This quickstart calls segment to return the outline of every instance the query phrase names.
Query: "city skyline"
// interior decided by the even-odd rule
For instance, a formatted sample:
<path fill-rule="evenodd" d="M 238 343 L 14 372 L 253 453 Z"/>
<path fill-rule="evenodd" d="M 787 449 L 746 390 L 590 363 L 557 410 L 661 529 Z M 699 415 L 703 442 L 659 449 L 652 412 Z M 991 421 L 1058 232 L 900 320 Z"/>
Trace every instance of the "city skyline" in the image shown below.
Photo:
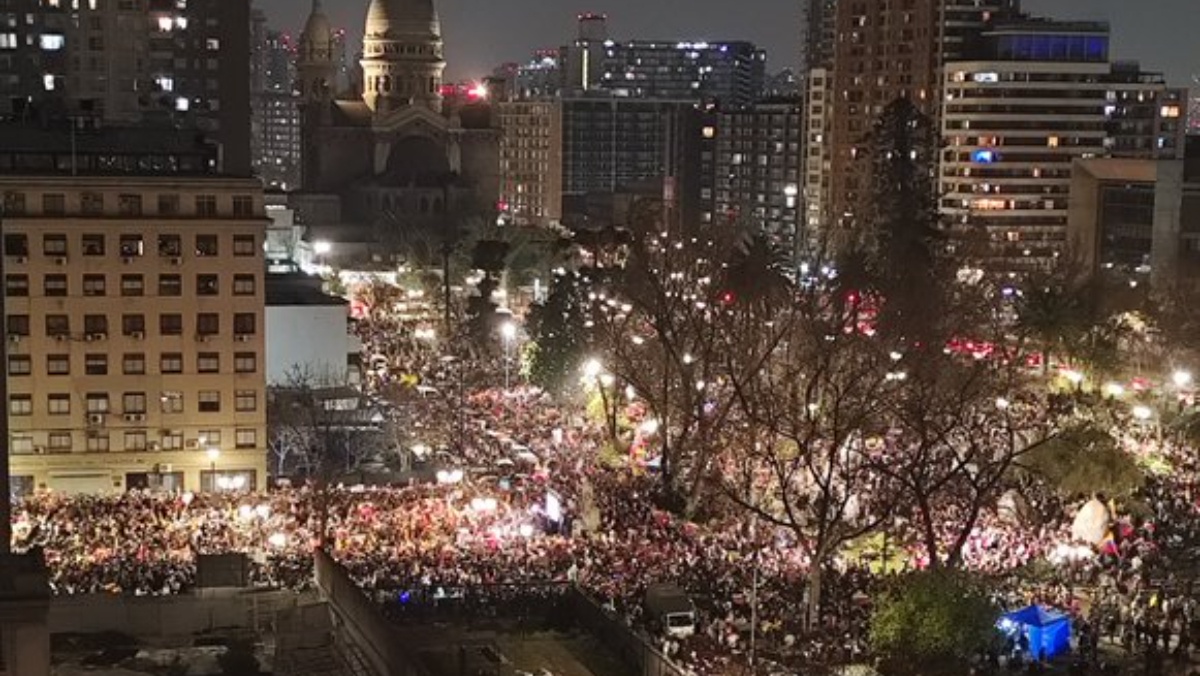
<path fill-rule="evenodd" d="M 773 71 L 797 65 L 802 29 L 801 2 L 790 2 L 780 11 L 781 0 L 742 0 L 742 11 L 730 13 L 725 5 L 714 0 L 656 0 L 652 3 L 636 3 L 632 0 L 594 0 L 578 7 L 568 5 L 549 11 L 533 0 L 511 0 L 501 5 L 472 0 L 438 2 L 446 41 L 447 75 L 450 80 L 465 80 L 488 75 L 497 64 L 525 59 L 535 49 L 559 46 L 574 37 L 574 16 L 581 11 L 605 12 L 610 16 L 610 31 L 616 38 L 749 40 L 768 50 L 768 68 Z M 1190 0 L 1154 0 L 1162 20 L 1145 22 L 1145 7 L 1118 0 L 1026 0 L 1025 7 L 1032 12 L 1064 20 L 1108 20 L 1113 26 L 1114 56 L 1121 60 L 1137 60 L 1149 69 L 1164 72 L 1171 84 L 1189 87 L 1193 73 L 1200 73 L 1200 51 L 1192 50 L 1191 34 L 1200 28 L 1200 14 L 1191 11 Z M 267 14 L 272 27 L 298 34 L 310 4 L 293 0 L 260 0 L 258 4 Z M 353 35 L 351 45 L 359 41 L 368 0 L 324 0 L 325 9 L 336 26 L 344 27 Z"/>

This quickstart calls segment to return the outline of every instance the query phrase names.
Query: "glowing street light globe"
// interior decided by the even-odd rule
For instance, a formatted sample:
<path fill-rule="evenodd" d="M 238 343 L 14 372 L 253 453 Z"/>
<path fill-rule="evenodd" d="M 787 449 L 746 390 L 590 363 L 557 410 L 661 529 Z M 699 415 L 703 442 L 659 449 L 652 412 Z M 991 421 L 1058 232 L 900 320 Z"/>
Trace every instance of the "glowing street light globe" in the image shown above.
<path fill-rule="evenodd" d="M 1185 387 L 1192 383 L 1193 377 L 1190 372 L 1183 370 L 1177 370 L 1172 375 L 1172 379 L 1176 387 Z"/>
<path fill-rule="evenodd" d="M 588 359 L 583 366 L 583 372 L 586 377 L 593 379 L 598 377 L 604 370 L 601 362 L 597 359 Z"/>

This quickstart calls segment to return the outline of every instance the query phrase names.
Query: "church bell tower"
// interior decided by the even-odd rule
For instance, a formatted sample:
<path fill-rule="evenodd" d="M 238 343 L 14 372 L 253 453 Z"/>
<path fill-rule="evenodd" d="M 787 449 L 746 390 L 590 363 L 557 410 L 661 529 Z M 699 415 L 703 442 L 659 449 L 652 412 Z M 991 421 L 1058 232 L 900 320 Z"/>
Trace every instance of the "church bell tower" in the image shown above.
<path fill-rule="evenodd" d="M 323 11 L 321 0 L 313 0 L 312 9 L 300 38 L 297 66 L 298 87 L 304 104 L 328 102 L 334 95 L 335 64 L 333 58 L 333 32 L 329 20 Z"/>

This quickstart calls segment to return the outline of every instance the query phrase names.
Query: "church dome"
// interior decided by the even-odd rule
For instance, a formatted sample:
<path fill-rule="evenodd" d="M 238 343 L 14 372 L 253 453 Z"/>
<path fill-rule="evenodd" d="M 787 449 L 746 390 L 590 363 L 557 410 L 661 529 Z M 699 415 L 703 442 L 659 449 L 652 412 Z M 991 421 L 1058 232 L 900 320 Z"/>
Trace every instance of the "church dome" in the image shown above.
<path fill-rule="evenodd" d="M 432 0 L 371 0 L 367 15 L 365 35 L 372 36 L 398 38 L 402 36 L 440 36 L 440 23 Z"/>

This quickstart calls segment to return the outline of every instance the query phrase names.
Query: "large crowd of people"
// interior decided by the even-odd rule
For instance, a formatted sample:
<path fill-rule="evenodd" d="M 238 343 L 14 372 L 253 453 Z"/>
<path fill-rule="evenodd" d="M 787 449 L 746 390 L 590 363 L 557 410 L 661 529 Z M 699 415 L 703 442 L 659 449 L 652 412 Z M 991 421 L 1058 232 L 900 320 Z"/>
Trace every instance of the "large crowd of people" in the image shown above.
<path fill-rule="evenodd" d="M 634 627 L 649 628 L 642 601 L 648 585 L 666 581 L 680 585 L 696 603 L 696 635 L 683 639 L 660 634 L 655 639 L 662 651 L 697 674 L 723 673 L 722 663 L 743 659 L 753 631 L 759 654 L 783 664 L 854 661 L 866 653 L 866 616 L 878 577 L 862 561 L 842 560 L 824 575 L 819 616 L 807 623 L 809 561 L 786 528 L 753 527 L 736 511 L 692 523 L 653 506 L 654 473 L 606 468 L 596 461 L 604 433 L 580 413 L 531 388 L 464 388 L 462 365 L 431 357 L 416 337 L 377 327 L 368 334 L 368 352 L 392 355 L 373 363 L 369 386 L 382 389 L 415 372 L 439 397 L 416 401 L 426 419 L 442 417 L 451 439 L 437 459 L 463 470 L 434 482 L 376 487 L 335 487 L 322 492 L 308 485 L 261 493 L 173 494 L 132 491 L 119 496 L 90 497 L 37 494 L 19 501 L 13 515 L 17 549 L 40 548 L 45 553 L 55 594 L 111 593 L 153 595 L 180 593 L 194 585 L 198 555 L 241 551 L 249 557 L 254 585 L 299 590 L 312 585 L 311 550 L 322 542 L 363 588 L 390 599 L 436 599 L 479 588 L 515 590 L 573 584 Z M 1200 466 L 1185 447 L 1129 435 L 1130 451 L 1162 453 L 1175 471 L 1151 478 L 1140 497 L 1148 512 L 1115 521 L 1112 540 L 1093 555 L 1054 559 L 1064 547 L 1072 548 L 1069 510 L 1052 496 L 1025 495 L 1042 520 L 1034 525 L 992 508 L 982 515 L 963 548 L 963 565 L 996 577 L 999 601 L 1009 606 L 1040 600 L 1078 615 L 1083 655 L 1092 641 L 1187 652 L 1197 615 L 1190 587 L 1171 564 L 1199 539 Z M 1053 582 L 1033 584 L 1011 577 L 1034 562 L 1056 560 Z M 925 567 L 924 548 L 899 537 L 896 545 L 908 568 Z"/>
<path fill-rule="evenodd" d="M 569 420 L 537 393 L 486 391 L 469 397 L 471 450 L 458 459 L 472 467 L 497 469 L 448 482 L 374 488 L 336 488 L 323 498 L 306 486 L 259 494 L 164 494 L 133 491 L 119 496 L 87 497 L 38 494 L 20 502 L 14 516 L 18 548 L 41 547 L 50 565 L 54 593 L 173 594 L 187 589 L 194 583 L 196 555 L 231 551 L 248 553 L 255 585 L 300 589 L 312 584 L 310 551 L 319 540 L 319 505 L 325 504 L 328 548 L 364 589 L 435 596 L 467 588 L 573 583 L 636 627 L 643 624 L 642 595 L 649 584 L 666 580 L 680 584 L 697 603 L 699 629 L 692 639 L 661 638 L 662 650 L 701 673 L 720 673 L 715 665 L 745 652 L 749 638 L 753 577 L 759 578 L 756 636 L 760 652 L 783 662 L 853 659 L 865 653 L 864 616 L 874 577 L 865 570 L 847 563 L 827 575 L 821 615 L 815 626 L 805 627 L 807 561 L 786 531 L 763 529 L 753 538 L 745 520 L 732 516 L 697 525 L 653 507 L 654 477 L 604 469 L 583 459 L 594 455 L 597 433 L 580 420 Z M 1196 541 L 1198 467 L 1183 449 L 1167 448 L 1177 471 L 1153 480 L 1142 495 L 1151 513 L 1116 521 L 1113 545 L 1100 555 L 1064 564 L 1055 586 L 1013 585 L 1002 600 L 1013 605 L 1036 600 L 1086 615 L 1091 634 L 1126 646 L 1188 647 L 1195 609 L 1188 592 L 1157 563 L 1168 551 Z M 1070 539 L 1064 511 L 1062 520 L 1034 528 L 1021 527 L 993 512 L 982 518 L 964 551 L 965 566 L 1001 576 L 1040 559 Z M 590 509 L 600 514 L 598 524 L 570 523 Z M 919 546 L 908 550 L 909 566 L 923 566 Z M 520 465 L 521 454 L 529 454 L 528 468 Z"/>

